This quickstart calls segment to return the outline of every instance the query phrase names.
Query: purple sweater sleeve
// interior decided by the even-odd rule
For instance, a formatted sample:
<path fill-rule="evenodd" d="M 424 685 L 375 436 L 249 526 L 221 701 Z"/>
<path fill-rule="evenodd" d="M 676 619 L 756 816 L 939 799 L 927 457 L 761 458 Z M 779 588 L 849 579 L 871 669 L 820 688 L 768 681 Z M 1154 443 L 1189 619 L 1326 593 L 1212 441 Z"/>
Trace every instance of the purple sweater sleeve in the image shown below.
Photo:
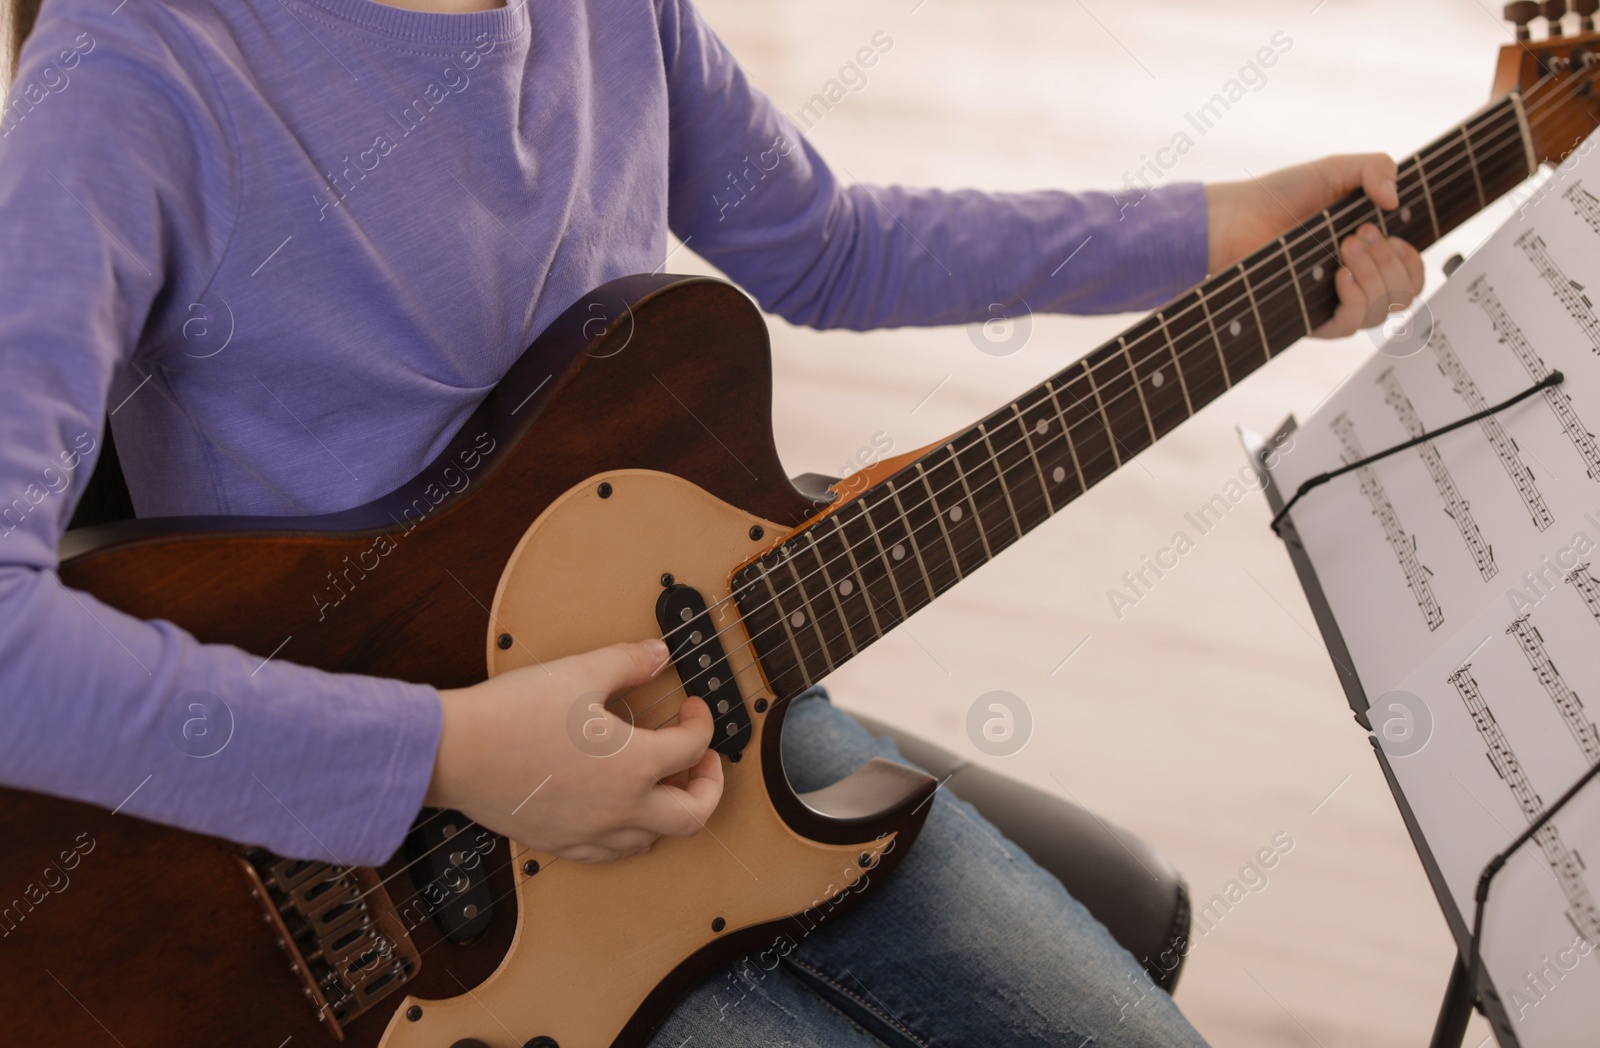
<path fill-rule="evenodd" d="M 197 293 L 226 243 L 238 199 L 233 150 L 203 150 L 195 142 L 233 142 L 232 131 L 173 84 L 181 67 L 156 41 L 98 41 L 55 20 L 29 40 L 17 82 L 27 119 L 5 122 L 0 151 L 0 438 L 0 784 L 86 801 L 142 818 L 270 848 L 284 855 L 358 864 L 381 863 L 398 847 L 426 791 L 439 732 L 440 704 L 433 688 L 394 681 L 322 672 L 225 646 L 202 644 L 170 623 L 141 621 L 63 585 L 56 574 L 58 542 L 97 457 L 111 376 L 135 354 L 157 295 Z"/>
<path fill-rule="evenodd" d="M 1024 303 L 1034 312 L 1107 313 L 1154 307 L 1205 278 L 1208 225 L 1202 184 L 1176 183 L 1145 191 L 1000 193 L 841 183 L 791 120 L 749 83 L 741 67 L 687 0 L 659 0 L 671 115 L 670 226 L 678 237 L 752 293 L 764 309 L 807 327 L 853 329 L 974 322 L 994 317 L 990 304 Z M 873 41 L 880 52 L 892 46 L 892 39 L 881 33 Z"/>

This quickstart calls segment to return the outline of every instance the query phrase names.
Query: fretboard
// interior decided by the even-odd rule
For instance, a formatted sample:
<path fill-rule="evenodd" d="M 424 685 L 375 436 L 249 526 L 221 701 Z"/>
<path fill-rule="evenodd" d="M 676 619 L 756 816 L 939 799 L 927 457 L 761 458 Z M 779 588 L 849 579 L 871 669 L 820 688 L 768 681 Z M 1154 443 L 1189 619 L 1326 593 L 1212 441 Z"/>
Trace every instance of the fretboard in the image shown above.
<path fill-rule="evenodd" d="M 1359 190 L 1153 313 L 1119 336 L 815 522 L 736 574 L 733 591 L 759 660 L 779 699 L 791 697 L 837 668 L 1333 315 L 1340 242 L 1367 221 L 1424 249 L 1530 175 L 1534 168 L 1520 97 L 1514 94 L 1491 105 L 1399 166 L 1399 208 L 1383 213 Z"/>

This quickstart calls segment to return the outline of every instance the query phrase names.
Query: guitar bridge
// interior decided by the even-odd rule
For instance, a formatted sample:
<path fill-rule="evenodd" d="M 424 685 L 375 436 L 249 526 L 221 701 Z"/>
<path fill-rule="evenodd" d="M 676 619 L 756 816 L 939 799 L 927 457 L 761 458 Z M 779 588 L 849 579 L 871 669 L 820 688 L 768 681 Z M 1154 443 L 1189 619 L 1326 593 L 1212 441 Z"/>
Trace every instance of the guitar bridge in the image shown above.
<path fill-rule="evenodd" d="M 279 946 L 291 957 L 291 970 L 303 981 L 305 996 L 334 1037 L 342 1042 L 347 1025 L 420 972 L 421 957 L 401 923 L 375 869 L 280 858 L 263 849 L 242 849 L 240 861 L 252 883 L 252 893 L 263 905 L 266 921 L 276 928 Z"/>

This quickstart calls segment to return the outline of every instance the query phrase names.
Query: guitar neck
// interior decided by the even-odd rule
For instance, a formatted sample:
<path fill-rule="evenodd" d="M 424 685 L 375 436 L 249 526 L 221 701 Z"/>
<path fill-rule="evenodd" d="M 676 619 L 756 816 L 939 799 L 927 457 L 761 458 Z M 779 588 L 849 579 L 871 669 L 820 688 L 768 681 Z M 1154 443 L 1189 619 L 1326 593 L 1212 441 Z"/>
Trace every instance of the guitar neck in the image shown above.
<path fill-rule="evenodd" d="M 734 576 L 734 594 L 760 661 L 778 697 L 792 697 L 841 665 L 1333 315 L 1340 242 L 1367 221 L 1424 249 L 1529 176 L 1536 167 L 1521 97 L 1513 91 L 1400 164 L 1397 182 L 1401 207 L 1383 213 L 1359 190 L 1148 316 L 1119 336 L 803 529 Z"/>

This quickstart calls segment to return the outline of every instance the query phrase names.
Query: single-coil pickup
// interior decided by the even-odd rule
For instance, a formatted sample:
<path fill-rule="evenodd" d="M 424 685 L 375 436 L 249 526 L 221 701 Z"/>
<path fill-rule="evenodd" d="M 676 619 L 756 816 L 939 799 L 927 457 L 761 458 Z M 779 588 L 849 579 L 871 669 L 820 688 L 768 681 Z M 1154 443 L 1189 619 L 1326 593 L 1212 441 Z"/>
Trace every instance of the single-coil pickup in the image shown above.
<path fill-rule="evenodd" d="M 681 584 L 674 584 L 664 589 L 656 604 L 656 616 L 682 684 L 684 693 L 701 697 L 712 710 L 714 729 L 712 747 L 736 761 L 752 735 L 750 716 L 728 665 L 723 647 L 704 600 L 697 590 Z"/>

